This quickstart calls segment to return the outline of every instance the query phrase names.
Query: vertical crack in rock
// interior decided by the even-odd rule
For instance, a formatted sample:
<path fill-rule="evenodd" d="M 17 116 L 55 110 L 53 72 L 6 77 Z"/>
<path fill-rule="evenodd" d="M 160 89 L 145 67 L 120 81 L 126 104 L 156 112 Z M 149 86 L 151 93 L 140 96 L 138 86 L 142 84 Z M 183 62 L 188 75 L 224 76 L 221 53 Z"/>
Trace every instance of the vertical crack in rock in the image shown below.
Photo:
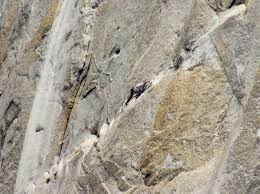
<path fill-rule="evenodd" d="M 237 68 L 234 63 L 231 52 L 228 48 L 225 48 L 225 43 L 222 41 L 218 39 L 219 42 L 222 42 L 217 44 L 219 45 L 223 45 L 223 48 L 217 47 L 212 38 L 211 39 L 211 40 L 213 43 L 216 51 L 222 63 L 222 66 L 228 81 L 229 81 L 229 83 L 232 88 L 233 93 L 239 103 L 242 104 L 242 98 L 244 97 L 244 93 L 243 95 L 241 85 L 240 83 L 237 72 Z"/>
<path fill-rule="evenodd" d="M 75 85 L 70 88 L 68 92 L 64 94 L 63 99 L 63 109 L 60 118 L 59 117 L 58 131 L 52 145 L 52 149 L 50 154 L 48 156 L 48 161 L 52 162 L 52 158 L 56 156 L 61 156 L 61 154 L 64 144 L 64 139 L 69 120 L 70 120 L 71 114 L 73 110 L 76 101 L 76 97 L 77 97 L 83 82 L 84 82 L 87 77 L 92 62 L 91 58 L 87 66 L 86 66 L 85 62 L 83 68 L 82 66 L 83 71 L 80 76 L 79 80 Z"/>

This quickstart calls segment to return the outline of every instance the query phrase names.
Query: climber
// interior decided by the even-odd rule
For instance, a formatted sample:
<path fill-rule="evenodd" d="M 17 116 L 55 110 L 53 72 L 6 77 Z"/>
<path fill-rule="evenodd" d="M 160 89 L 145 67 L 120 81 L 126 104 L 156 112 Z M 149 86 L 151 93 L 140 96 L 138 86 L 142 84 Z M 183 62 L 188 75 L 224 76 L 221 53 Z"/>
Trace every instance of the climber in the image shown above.
<path fill-rule="evenodd" d="M 127 106 L 130 101 L 134 98 L 137 99 L 145 90 L 151 86 L 152 82 L 147 80 L 143 81 L 145 82 L 139 84 L 134 87 L 132 87 L 130 91 L 130 95 L 125 104 Z"/>

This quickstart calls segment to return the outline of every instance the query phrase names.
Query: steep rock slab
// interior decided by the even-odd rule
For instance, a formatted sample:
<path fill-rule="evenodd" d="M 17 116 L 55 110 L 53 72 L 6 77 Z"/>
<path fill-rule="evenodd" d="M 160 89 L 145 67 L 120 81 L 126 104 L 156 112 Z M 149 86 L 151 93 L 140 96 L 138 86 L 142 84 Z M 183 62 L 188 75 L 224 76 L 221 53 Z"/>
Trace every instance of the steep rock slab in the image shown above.
<path fill-rule="evenodd" d="M 44 22 L 40 24 L 40 36 L 45 33 L 46 28 L 50 28 L 49 22 L 55 18 L 55 20 L 49 38 L 50 43 L 48 45 L 47 50 L 44 56 L 44 65 L 41 70 L 39 83 L 37 85 L 37 89 L 30 115 L 27 127 L 23 150 L 20 161 L 16 183 L 15 192 L 29 192 L 28 190 L 34 189 L 38 179 L 44 172 L 46 167 L 48 169 L 54 158 L 59 152 L 56 147 L 52 146 L 55 141 L 55 136 L 58 130 L 56 124 L 62 107 L 60 95 L 60 87 L 64 80 L 66 71 L 70 69 L 68 65 L 70 62 L 70 55 L 67 55 L 67 47 L 71 47 L 71 42 L 68 41 L 67 33 L 73 29 L 77 18 L 74 13 L 76 1 L 63 1 L 59 14 L 55 17 L 57 5 L 59 5 L 59 1 L 53 1 L 54 6 L 50 10 L 48 17 L 44 18 Z M 32 40 L 29 44 L 28 51 L 35 50 L 35 40 L 39 42 L 39 35 L 37 34 L 32 39 Z M 33 48 L 30 47 L 31 44 Z"/>
<path fill-rule="evenodd" d="M 221 60 L 229 81 L 233 89 L 233 92 L 237 98 L 239 102 L 245 105 L 247 101 L 249 91 L 252 86 L 252 81 L 254 77 L 254 72 L 256 65 L 256 55 L 255 48 L 253 45 L 255 29 L 255 24 L 253 21 L 249 21 L 245 19 L 246 16 L 241 15 L 237 15 L 230 18 L 222 25 L 215 30 L 211 35 L 213 41 L 218 53 Z"/>
<path fill-rule="evenodd" d="M 189 53 L 193 52 L 190 43 L 207 32 L 215 19 L 215 14 L 201 1 L 195 5 L 189 4 L 195 12 L 180 12 L 187 7 L 167 1 L 159 5 L 157 1 L 150 7 L 146 7 L 140 2 L 123 6 L 128 7 L 133 6 L 134 13 L 125 14 L 125 10 L 114 12 L 115 2 L 107 2 L 99 3 L 96 8 L 97 22 L 94 26 L 95 34 L 91 48 L 93 53 L 88 53 L 87 59 L 90 59 L 88 75 L 79 93 L 68 124 L 68 132 L 66 136 L 69 140 L 68 147 L 64 146 L 65 156 L 73 155 L 75 146 L 81 146 L 87 139 L 91 139 L 93 131 L 97 131 L 97 135 L 101 135 L 100 142 L 87 154 L 80 154 L 75 159 L 78 165 L 82 162 L 83 170 L 80 166 L 74 173 L 71 168 L 65 167 L 61 176 L 57 177 L 60 182 L 66 181 L 62 174 L 69 178 L 74 186 L 62 184 L 59 191 L 61 193 L 66 190 L 72 191 L 76 190 L 89 193 L 102 192 L 133 192 L 130 188 L 136 185 L 153 184 L 167 180 L 171 180 L 178 172 L 171 156 L 165 155 L 165 161 L 166 169 L 155 168 L 156 174 L 149 184 L 149 174 L 143 170 L 143 174 L 139 172 L 140 166 L 139 162 L 144 149 L 144 140 L 149 138 L 152 130 L 158 104 L 160 99 L 169 83 L 165 80 L 159 82 L 160 88 L 156 87 L 139 99 L 122 113 L 117 112 L 123 103 L 127 94 L 127 86 L 130 82 L 134 83 L 147 77 L 153 78 L 159 72 L 165 70 L 172 65 L 172 61 L 182 47 Z M 178 188 L 180 192 L 197 190 L 194 177 L 205 172 L 212 176 L 216 164 L 215 155 L 220 154 L 223 147 L 223 143 L 216 143 L 216 148 L 208 158 L 201 160 L 199 164 L 186 168 L 195 170 L 190 181 L 195 184 L 190 189 Z M 212 82 L 217 85 L 217 81 L 224 81 L 228 103 L 231 93 L 225 80 L 225 76 L 219 67 L 219 63 L 214 52 L 214 48 L 210 47 L 211 56 L 208 60 L 214 63 L 216 69 L 208 66 L 195 67 L 191 72 L 195 71 L 199 68 L 211 73 L 216 71 L 220 78 Z M 123 18 L 130 15 L 138 18 L 138 11 L 134 8 L 139 3 L 140 13 L 145 8 L 151 21 L 137 25 L 138 32 L 136 37 L 127 44 L 123 42 L 129 39 L 136 24 L 131 19 Z M 211 144 L 214 135 L 209 131 L 210 136 L 205 143 Z M 199 23 L 204 29 L 198 28 L 194 16 L 200 17 Z M 133 28 L 126 28 L 125 21 L 129 21 Z M 227 104 L 223 103 L 223 115 L 227 110 Z M 167 27 L 172 20 L 176 22 L 171 28 Z M 209 127 L 216 128 L 217 119 Z M 142 42 L 151 35 L 151 39 L 147 40 L 147 45 Z M 188 179 L 180 180 L 177 187 Z M 208 182 L 207 178 L 203 177 L 201 182 Z M 201 10 L 206 10 L 206 14 L 199 14 Z M 157 17 L 165 17 L 161 23 Z M 99 129 L 105 121 L 109 123 Z M 181 166 L 183 162 L 178 162 L 177 166 Z M 157 26 L 153 22 L 160 24 L 157 31 Z M 120 29 L 124 29 L 125 33 L 121 33 Z M 176 190 L 175 186 L 168 190 Z M 169 45 L 168 39 L 173 40 Z M 188 29 L 191 23 L 193 28 Z M 185 39 L 188 33 L 190 38 Z M 108 130 L 104 128 L 109 124 Z M 201 163 L 207 164 L 205 168 Z M 118 24 L 112 23 L 119 20 Z M 73 160 L 67 165 L 72 165 Z M 213 93 L 209 98 L 213 99 Z M 90 28 L 94 27 L 91 22 Z M 193 63 L 189 66 L 197 65 Z M 115 121 L 111 122 L 115 116 Z M 201 146 L 197 146 L 200 151 Z M 160 7 L 161 12 L 157 11 Z M 160 162 L 156 165 L 160 166 Z M 209 170 L 211 166 L 213 170 Z"/>
<path fill-rule="evenodd" d="M 131 193 L 207 193 L 214 182 L 220 182 L 211 190 L 225 192 L 245 192 L 254 193 L 258 191 L 259 166 L 253 164 L 257 160 L 255 147 L 246 141 L 256 141 L 256 128 L 250 125 L 250 135 L 240 134 L 240 126 L 243 110 L 240 102 L 245 110 L 248 104 L 250 110 L 254 108 L 251 101 L 251 88 L 256 89 L 254 82 L 257 63 L 257 43 L 251 39 L 256 38 L 255 33 L 254 15 L 250 7 L 257 1 L 250 0 L 244 5 L 236 6 L 244 1 L 215 0 L 177 1 L 121 1 L 84 0 L 75 2 L 75 13 L 80 13 L 79 25 L 75 21 L 75 28 L 67 32 L 64 37 L 66 55 L 62 55 L 64 63 L 60 64 L 61 71 L 65 71 L 66 79 L 58 88 L 61 95 L 63 110 L 58 120 L 58 126 L 47 159 L 43 162 L 46 172 L 36 177 L 37 181 L 32 186 L 32 193 L 120 193 L 124 192 Z M 1 164 L 1 189 L 5 193 L 11 193 L 19 154 L 23 140 L 24 130 L 34 92 L 27 89 L 34 88 L 39 75 L 39 68 L 42 64 L 47 37 L 58 8 L 58 0 L 46 1 L 35 0 L 31 5 L 29 0 L 22 2 L 10 32 L 7 49 L 1 76 L 1 98 L 0 103 L 3 108 L 0 112 L 1 118 L 2 149 Z M 144 79 L 152 79 L 156 84 L 135 101 L 131 102 L 128 107 L 122 107 L 131 87 Z M 245 165 L 236 158 L 244 158 L 244 153 L 240 154 L 240 147 L 244 148 L 251 154 L 246 154 L 253 162 L 245 160 L 250 164 L 246 173 L 250 178 L 241 176 Z M 64 70 L 64 64 L 70 64 L 70 70 Z M 244 118 L 250 123 L 257 119 Z M 158 81 L 158 74 L 165 77 Z M 243 189 L 238 185 L 243 181 Z M 247 146 L 240 144 L 245 141 Z M 226 173 L 233 174 L 230 178 Z M 13 64 L 19 64 L 14 69 Z"/>
<path fill-rule="evenodd" d="M 251 92 L 242 125 L 241 126 L 241 131 L 238 137 L 236 138 L 228 152 L 228 156 L 226 159 L 226 165 L 221 174 L 218 178 L 217 188 L 215 188 L 214 192 L 219 193 L 247 193 L 252 194 L 260 192 L 259 165 L 260 156 L 259 135 L 260 119 L 259 109 L 260 79 L 260 73 L 259 68 L 257 69 L 254 85 Z"/>
<path fill-rule="evenodd" d="M 83 99 L 78 100 L 80 104 L 78 114 L 85 113 L 85 124 L 80 122 L 79 128 L 91 130 L 96 127 L 98 131 L 105 121 L 110 122 L 113 118 L 117 116 L 119 109 L 123 105 L 131 87 L 145 79 L 152 79 L 155 75 L 171 66 L 174 53 L 173 49 L 181 39 L 176 31 L 181 32 L 186 25 L 185 21 L 189 16 L 189 12 L 183 11 L 192 8 L 191 2 L 186 1 L 186 6 L 179 2 L 170 2 L 165 3 L 156 1 L 143 2 L 137 1 L 126 2 L 120 1 L 105 1 L 96 8 L 96 22 L 93 26 L 93 41 L 90 42 L 90 47 L 91 61 L 89 73 L 81 93 L 81 97 L 89 91 L 93 86 L 97 88 Z M 82 107 L 91 108 L 91 111 L 87 111 Z"/>
<path fill-rule="evenodd" d="M 217 138 L 223 139 L 223 137 L 218 137 L 218 128 L 226 114 L 231 96 L 229 93 L 229 86 L 226 81 L 225 75 L 212 69 L 212 67 L 202 65 L 193 69 L 193 70 L 181 73 L 174 79 L 171 82 L 165 92 L 165 96 L 161 99 L 154 123 L 154 130 L 149 140 L 146 141 L 143 153 L 140 162 L 141 170 L 145 177 L 145 181 L 147 185 L 154 185 L 166 177 L 170 180 L 176 176 L 182 171 L 188 171 L 202 166 L 217 155 L 223 148 L 223 142 L 216 142 Z"/>
<path fill-rule="evenodd" d="M 239 128 L 239 133 L 235 136 L 231 142 L 225 158 L 221 169 L 219 169 L 219 174 L 214 187 L 213 187 L 212 192 L 221 193 L 259 193 L 259 169 L 258 171 L 259 161 L 258 130 L 260 125 L 259 120 L 259 59 L 260 55 L 259 50 L 259 27 L 258 23 L 260 15 L 257 10 L 260 6 L 259 1 L 249 1 L 248 4 L 247 11 L 243 19 L 243 24 L 239 27 L 233 29 L 236 33 L 240 29 L 244 29 L 234 35 L 234 39 L 239 38 L 239 44 L 233 44 L 233 39 L 226 38 L 225 41 L 235 51 L 239 51 L 240 55 L 235 55 L 234 57 L 238 62 L 234 64 L 242 65 L 243 67 L 244 77 L 247 84 L 244 88 L 246 96 L 244 103 L 244 115 L 241 121 L 241 125 Z M 243 27 L 249 25 L 254 26 L 253 31 L 249 36 L 245 36 L 248 28 Z M 220 33 L 226 33 L 223 28 Z M 245 44 L 246 51 L 241 43 Z"/>
<path fill-rule="evenodd" d="M 1 124 L 1 130 L 5 131 L 5 136 L 1 152 L 0 187 L 1 193 L 12 193 L 14 185 L 25 133 L 25 130 L 29 115 L 33 99 L 35 87 L 37 81 L 38 73 L 42 61 L 40 56 L 44 53 L 46 43 L 45 38 L 40 39 L 38 43 L 38 47 L 30 52 L 30 56 L 26 55 L 24 52 L 25 45 L 29 42 L 43 19 L 48 13 L 50 6 L 53 1 L 41 1 L 41 3 L 34 1 L 33 3 L 29 0 L 24 1 L 5 1 L 2 8 L 4 10 L 1 21 L 1 32 L 5 32 L 5 42 L 2 42 L 1 52 L 1 56 L 5 49 L 7 54 L 4 61 L 1 62 L 0 89 L 1 96 L 0 99 L 0 103 L 1 107 L 0 114 L 1 119 L 8 117 L 7 121 L 12 121 L 11 117 L 15 118 L 12 123 L 9 122 L 10 126 Z M 14 109 L 15 117 L 11 116 L 6 110 L 12 101 L 19 109 Z M 47 22 L 52 26 L 53 18 Z M 20 112 L 17 115 L 15 112 Z"/>
<path fill-rule="evenodd" d="M 120 179 L 123 179 L 130 193 L 137 193 L 141 192 L 142 185 L 153 185 L 157 184 L 165 179 L 169 181 L 171 180 L 182 171 L 191 171 L 198 176 L 198 174 L 208 172 L 210 176 L 214 176 L 214 168 L 218 165 L 214 161 L 217 156 L 221 155 L 224 147 L 224 134 L 220 127 L 225 116 L 232 96 L 229 85 L 223 72 L 219 70 L 214 70 L 211 66 L 203 65 L 186 72 L 180 72 L 170 83 L 167 81 L 169 77 L 164 78 L 149 92 L 133 108 L 127 110 L 114 121 L 106 132 L 102 135 L 97 148 L 100 153 L 101 161 L 109 161 L 119 169 L 121 169 L 121 173 L 118 174 L 118 170 L 111 174 L 113 182 L 120 188 Z M 88 160 L 83 164 L 87 166 L 89 172 L 95 168 L 89 166 L 92 162 Z M 185 190 L 186 192 L 198 189 L 195 185 L 189 190 Z M 204 177 L 201 181 L 208 183 L 208 177 Z M 210 167 L 209 169 L 200 171 L 205 165 Z M 109 184 L 108 180 L 104 178 L 104 184 Z M 177 190 L 176 186 L 171 188 L 171 191 Z M 101 177 L 107 177 L 100 171 Z M 181 121 L 185 120 L 185 124 L 181 125 Z M 199 109 L 194 105 L 200 104 Z M 205 147 L 208 148 L 205 153 Z M 192 183 L 196 180 L 190 180 Z M 183 192 L 181 188 L 179 192 Z M 151 120 L 154 125 L 151 125 Z"/>

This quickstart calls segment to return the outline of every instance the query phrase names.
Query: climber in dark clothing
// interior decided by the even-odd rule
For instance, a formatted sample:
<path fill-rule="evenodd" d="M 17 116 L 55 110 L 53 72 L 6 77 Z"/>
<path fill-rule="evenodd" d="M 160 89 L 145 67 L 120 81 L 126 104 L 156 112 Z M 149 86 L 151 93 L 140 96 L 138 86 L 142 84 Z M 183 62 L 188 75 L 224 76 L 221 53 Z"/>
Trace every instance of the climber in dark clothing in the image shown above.
<path fill-rule="evenodd" d="M 134 98 L 137 99 L 146 89 L 150 87 L 151 83 L 150 81 L 145 80 L 143 83 L 139 84 L 134 87 L 132 87 L 130 91 L 130 95 L 125 104 L 127 106 L 130 101 Z"/>

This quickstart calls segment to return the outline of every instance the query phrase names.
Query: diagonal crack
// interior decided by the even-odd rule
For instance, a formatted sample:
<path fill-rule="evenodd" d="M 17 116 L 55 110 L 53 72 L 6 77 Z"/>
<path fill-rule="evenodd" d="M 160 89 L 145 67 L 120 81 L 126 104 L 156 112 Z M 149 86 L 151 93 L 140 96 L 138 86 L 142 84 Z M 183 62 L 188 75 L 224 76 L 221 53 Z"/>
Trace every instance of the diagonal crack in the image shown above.
<path fill-rule="evenodd" d="M 57 133 L 52 144 L 52 149 L 50 153 L 49 153 L 47 157 L 47 161 L 51 162 L 53 160 L 51 160 L 54 156 L 58 156 L 61 157 L 61 153 L 64 145 L 64 140 L 69 121 L 73 110 L 75 105 L 76 98 L 80 90 L 82 84 L 85 79 L 86 79 L 89 72 L 92 60 L 90 58 L 90 60 L 86 69 L 81 75 L 79 82 L 78 82 L 70 89 L 66 95 L 63 100 L 63 109 L 58 120 L 58 122 L 59 120 Z M 84 62 L 83 70 L 86 65 Z"/>
<path fill-rule="evenodd" d="M 233 81 L 231 77 L 233 75 L 229 75 L 230 73 L 228 71 L 226 66 L 225 65 L 225 60 L 224 62 L 223 58 L 219 52 L 211 36 L 209 34 L 209 37 L 215 49 L 215 51 L 218 57 L 220 62 L 221 62 L 223 70 L 225 74 L 227 80 L 229 84 L 232 89 L 232 92 L 236 98 L 240 105 L 242 105 L 242 100 L 244 96 L 242 93 L 240 85 L 238 79 L 237 74 Z M 234 86 L 237 84 L 238 84 L 238 86 Z"/>

